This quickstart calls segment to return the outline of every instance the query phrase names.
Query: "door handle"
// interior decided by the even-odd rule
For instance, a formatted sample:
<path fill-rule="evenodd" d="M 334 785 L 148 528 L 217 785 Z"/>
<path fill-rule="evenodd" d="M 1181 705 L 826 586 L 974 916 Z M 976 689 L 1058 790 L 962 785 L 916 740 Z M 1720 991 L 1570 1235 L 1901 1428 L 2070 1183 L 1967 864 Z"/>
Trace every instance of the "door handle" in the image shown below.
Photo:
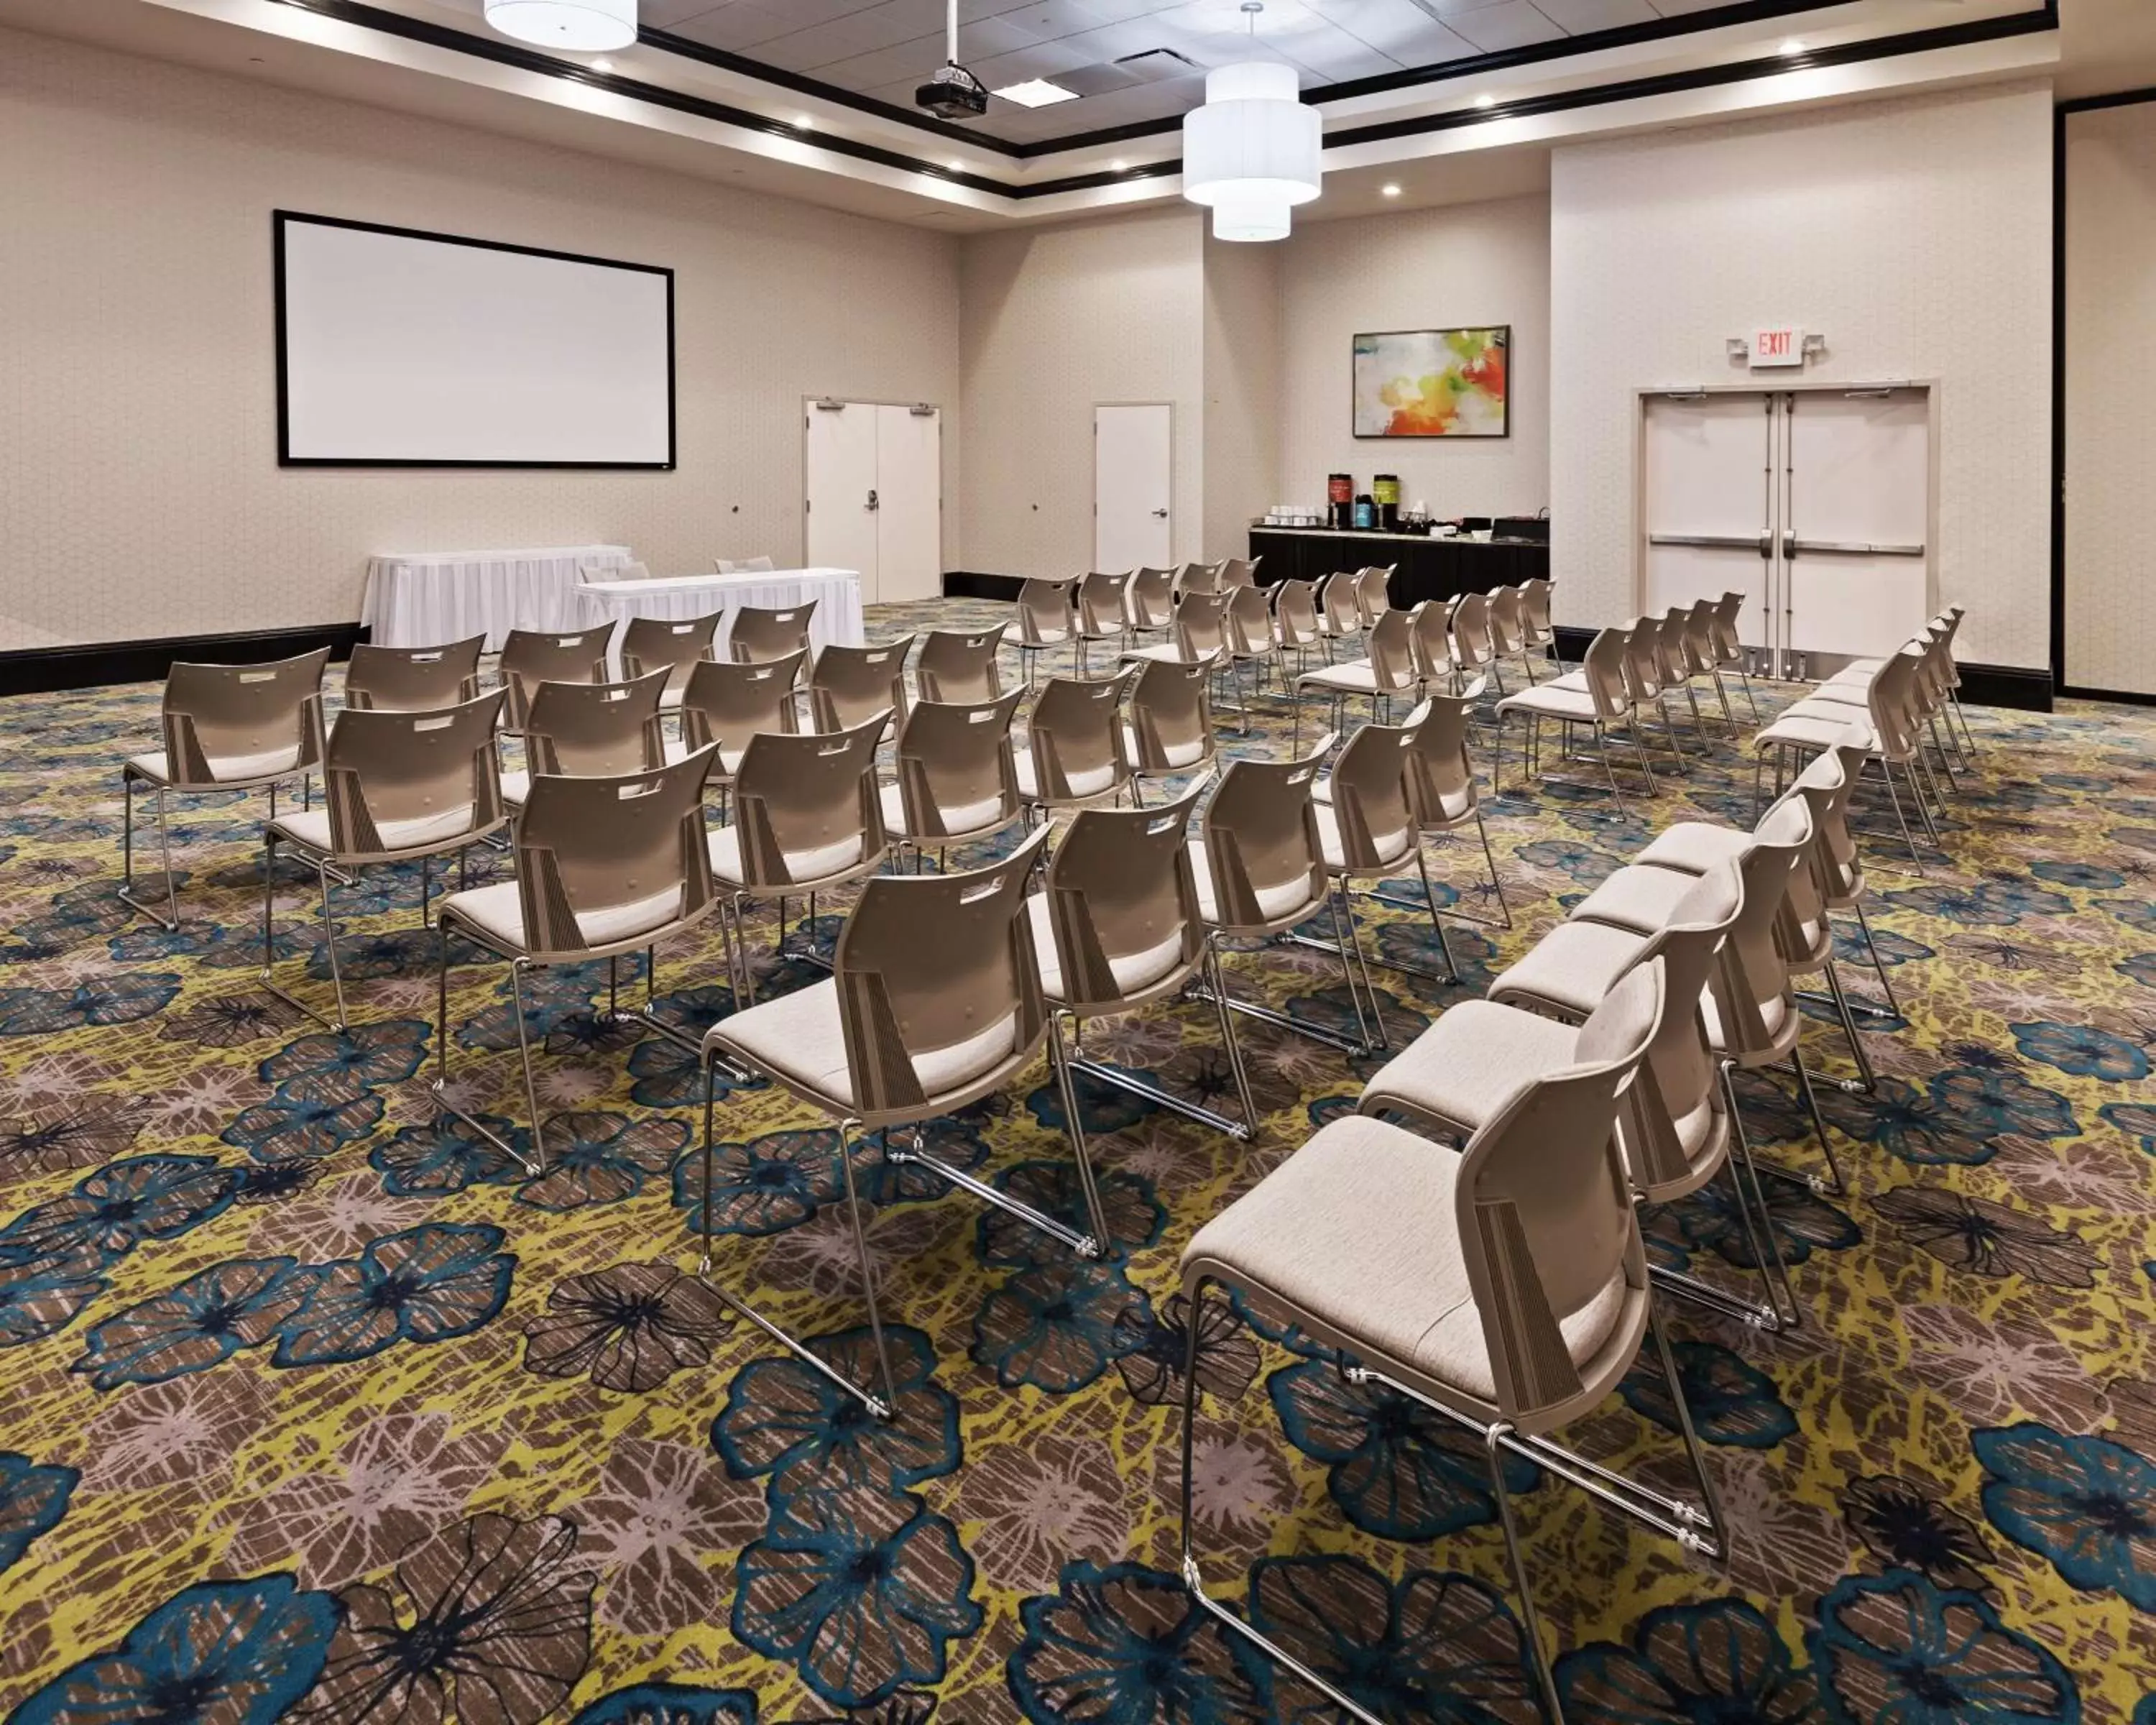
<path fill-rule="evenodd" d="M 1167 518 L 1171 511 L 1166 507 L 1154 509 L 1152 514 L 1158 518 Z"/>
<path fill-rule="evenodd" d="M 872 488 L 868 493 L 865 507 L 870 512 L 880 510 L 879 493 Z"/>

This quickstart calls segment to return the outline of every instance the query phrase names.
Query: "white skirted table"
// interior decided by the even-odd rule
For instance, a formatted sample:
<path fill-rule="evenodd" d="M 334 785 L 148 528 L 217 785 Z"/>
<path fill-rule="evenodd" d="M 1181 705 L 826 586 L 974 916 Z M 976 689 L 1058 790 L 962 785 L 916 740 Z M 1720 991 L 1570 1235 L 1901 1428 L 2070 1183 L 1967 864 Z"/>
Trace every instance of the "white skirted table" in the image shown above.
<path fill-rule="evenodd" d="M 382 555 L 370 559 L 360 616 L 376 644 L 398 647 L 432 646 L 486 634 L 485 651 L 498 651 L 511 629 L 567 630 L 582 626 L 578 587 L 591 570 L 621 567 L 632 560 L 628 547 L 592 545 L 570 547 Z"/>
<path fill-rule="evenodd" d="M 722 610 L 726 616 L 714 642 L 718 654 L 725 654 L 735 613 L 743 607 L 778 609 L 815 602 L 808 634 L 812 647 L 862 644 L 865 636 L 859 573 L 850 570 L 822 567 L 629 580 L 579 582 L 575 591 L 580 609 L 573 626 L 591 627 L 612 617 L 618 623 L 608 659 L 613 675 L 619 675 L 619 647 L 621 624 L 631 616 L 682 620 Z"/>

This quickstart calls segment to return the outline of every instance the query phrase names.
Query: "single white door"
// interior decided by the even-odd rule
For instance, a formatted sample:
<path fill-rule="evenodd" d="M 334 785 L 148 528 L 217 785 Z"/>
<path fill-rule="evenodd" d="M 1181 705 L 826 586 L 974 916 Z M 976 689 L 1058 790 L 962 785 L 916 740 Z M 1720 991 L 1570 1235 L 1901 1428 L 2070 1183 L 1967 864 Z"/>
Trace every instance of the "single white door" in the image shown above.
<path fill-rule="evenodd" d="M 1802 391 L 1789 397 L 1788 488 L 1782 542 L 1788 596 L 1788 644 L 1813 675 L 1832 669 L 1834 660 L 1889 655 L 1922 629 L 1930 614 L 1928 542 L 1930 511 L 1929 403 L 1922 388 L 1840 392 Z"/>
<path fill-rule="evenodd" d="M 1772 512 L 1773 397 L 1763 393 L 1648 397 L 1645 403 L 1643 489 L 1643 612 L 1659 617 L 1673 607 L 1741 590 L 1748 598 L 1738 619 L 1738 638 L 1749 646 L 1770 645 L 1768 614 Z"/>
<path fill-rule="evenodd" d="M 1173 407 L 1166 403 L 1096 407 L 1096 570 L 1118 572 L 1142 567 L 1170 567 L 1173 556 Z"/>
<path fill-rule="evenodd" d="M 862 403 L 822 405 L 812 400 L 804 408 L 807 422 L 805 470 L 806 496 L 805 564 L 809 567 L 851 569 L 860 572 L 863 603 L 876 603 L 878 582 L 878 410 Z"/>
<path fill-rule="evenodd" d="M 877 572 L 875 602 L 886 603 L 938 597 L 941 591 L 941 413 L 905 406 L 884 405 L 874 408 L 876 426 Z"/>

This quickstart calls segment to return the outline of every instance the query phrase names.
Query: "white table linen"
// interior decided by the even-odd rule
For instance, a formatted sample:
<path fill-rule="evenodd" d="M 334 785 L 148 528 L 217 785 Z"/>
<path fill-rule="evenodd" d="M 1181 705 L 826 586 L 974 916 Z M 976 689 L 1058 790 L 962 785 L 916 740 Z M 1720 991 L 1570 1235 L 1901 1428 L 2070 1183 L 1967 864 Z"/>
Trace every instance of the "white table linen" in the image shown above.
<path fill-rule="evenodd" d="M 360 616 L 376 644 L 399 647 L 429 647 L 485 634 L 487 652 L 499 651 L 511 629 L 564 631 L 583 626 L 578 587 L 588 567 L 618 568 L 632 561 L 629 548 L 614 544 L 582 547 L 378 555 L 370 560 Z"/>
<path fill-rule="evenodd" d="M 726 654 L 735 614 L 743 607 L 777 609 L 815 602 L 808 634 L 812 647 L 863 644 L 865 635 L 859 573 L 851 570 L 819 568 L 580 583 L 575 590 L 580 609 L 572 627 L 591 627 L 610 618 L 616 619 L 615 635 L 608 649 L 613 675 L 620 675 L 619 649 L 623 624 L 631 616 L 681 620 L 723 611 L 724 618 L 714 641 L 716 654 Z"/>

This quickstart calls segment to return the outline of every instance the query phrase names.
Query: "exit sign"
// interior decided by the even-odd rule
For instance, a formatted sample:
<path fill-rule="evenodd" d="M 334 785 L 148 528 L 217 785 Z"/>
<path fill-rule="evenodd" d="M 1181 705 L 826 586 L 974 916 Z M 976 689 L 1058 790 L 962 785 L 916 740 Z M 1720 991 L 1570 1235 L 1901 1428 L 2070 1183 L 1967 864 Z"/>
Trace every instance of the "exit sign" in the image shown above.
<path fill-rule="evenodd" d="M 1750 364 L 1753 368 L 1771 367 L 1800 367 L 1804 363 L 1804 335 L 1802 330 L 1794 327 L 1761 328 L 1754 333 L 1750 349 Z"/>

